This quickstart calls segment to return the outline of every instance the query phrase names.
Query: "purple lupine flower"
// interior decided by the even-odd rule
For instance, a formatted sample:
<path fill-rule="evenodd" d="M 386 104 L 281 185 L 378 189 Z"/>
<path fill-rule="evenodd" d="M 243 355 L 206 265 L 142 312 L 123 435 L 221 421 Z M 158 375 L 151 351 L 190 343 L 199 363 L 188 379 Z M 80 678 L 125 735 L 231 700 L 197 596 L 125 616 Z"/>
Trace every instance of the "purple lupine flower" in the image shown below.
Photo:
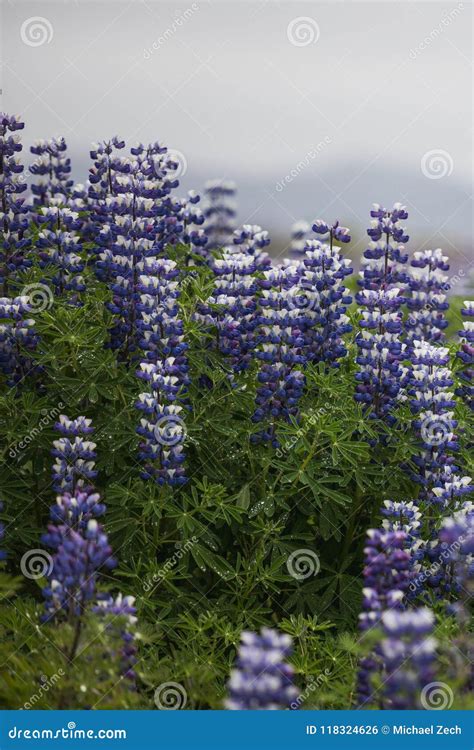
<path fill-rule="evenodd" d="M 291 233 L 290 254 L 298 257 L 305 252 L 305 247 L 306 239 L 310 229 L 310 225 L 304 220 L 296 221 L 292 226 Z"/>
<path fill-rule="evenodd" d="M 365 557 L 363 599 L 362 612 L 359 616 L 360 629 L 365 632 L 374 627 L 378 627 L 383 613 L 391 609 L 400 610 L 404 607 L 403 603 L 410 583 L 410 555 L 406 548 L 407 538 L 403 531 L 389 531 L 372 529 L 367 532 L 367 542 L 364 551 Z M 383 661 L 377 646 L 373 653 L 360 660 L 357 678 L 357 703 L 360 708 L 370 702 L 373 694 L 372 683 L 375 674 L 383 671 Z"/>
<path fill-rule="evenodd" d="M 100 273 L 110 280 L 113 299 L 107 306 L 114 316 L 114 323 L 111 329 L 110 347 L 119 352 L 120 358 L 126 361 L 137 358 L 141 318 L 139 311 L 142 275 L 154 273 L 145 267 L 145 260 L 155 257 L 163 251 L 167 244 L 176 244 L 183 232 L 183 225 L 179 217 L 180 207 L 170 199 L 169 192 L 179 183 L 170 176 L 178 165 L 161 148 L 158 154 L 152 153 L 151 161 L 138 156 L 128 159 L 122 159 L 117 167 L 116 186 L 117 197 L 105 200 L 110 212 L 109 224 L 104 225 L 98 240 L 106 247 L 100 255 L 98 264 Z"/>
<path fill-rule="evenodd" d="M 31 244 L 30 239 L 24 235 L 28 227 L 28 220 L 25 215 L 27 211 L 25 200 L 20 194 L 28 188 L 22 174 L 24 168 L 16 155 L 23 150 L 18 131 L 24 128 L 24 124 L 18 116 L 11 116 L 0 112 L 0 225 L 1 229 L 0 252 L 0 294 L 6 298 L 9 294 L 11 283 L 17 284 L 19 280 L 19 274 L 31 266 L 31 261 L 25 255 Z"/>
<path fill-rule="evenodd" d="M 210 250 L 223 249 L 232 243 L 232 235 L 235 228 L 236 206 L 235 198 L 236 188 L 234 182 L 217 179 L 207 182 L 204 189 L 205 199 L 203 211 L 205 219 L 204 225 L 204 229 L 208 238 L 207 249 Z"/>
<path fill-rule="evenodd" d="M 330 247 L 332 248 L 333 242 L 335 240 L 342 243 L 347 243 L 351 241 L 350 232 L 348 228 L 340 226 L 339 221 L 336 221 L 331 225 L 321 219 L 316 220 L 312 226 L 313 231 L 317 234 L 321 235 L 322 238 L 328 238 Z"/>
<path fill-rule="evenodd" d="M 66 415 L 59 415 L 59 421 L 55 424 L 55 428 L 62 436 L 53 442 L 52 455 L 56 458 L 53 467 L 53 487 L 58 492 L 75 494 L 78 489 L 85 492 L 91 492 L 92 480 L 96 477 L 95 462 L 96 455 L 95 450 L 96 444 L 86 438 L 93 432 L 91 420 L 81 416 L 74 420 L 70 420 Z"/>
<path fill-rule="evenodd" d="M 402 301 L 399 288 L 392 288 L 386 291 L 380 290 L 365 289 L 357 293 L 356 300 L 364 308 L 360 325 L 362 329 L 356 340 L 359 351 L 356 361 L 360 367 L 356 377 L 357 382 L 355 399 L 371 410 L 368 415 L 370 419 L 383 419 L 391 426 L 396 420 L 392 412 L 399 394 L 403 372 L 400 362 L 404 355 L 405 346 L 400 340 L 402 329 L 402 313 L 400 309 Z"/>
<path fill-rule="evenodd" d="M 256 408 L 252 417 L 254 423 L 263 424 L 263 428 L 250 437 L 253 442 L 269 442 L 276 448 L 279 444 L 276 434 L 276 427 L 279 420 L 289 421 L 298 417 L 298 403 L 303 393 L 305 378 L 301 368 L 307 362 L 302 350 L 304 341 L 300 325 L 301 313 L 294 292 L 294 284 L 299 274 L 296 266 L 287 265 L 277 267 L 264 272 L 258 282 L 261 288 L 260 307 L 257 333 L 259 345 L 254 354 L 262 363 L 257 379 L 258 383 L 256 399 Z"/>
<path fill-rule="evenodd" d="M 255 346 L 255 337 L 258 283 L 254 276 L 256 271 L 255 258 L 249 254 L 226 250 L 222 258 L 210 260 L 210 265 L 215 277 L 215 285 L 211 296 L 200 305 L 195 318 L 216 335 L 216 347 L 225 357 L 235 374 L 247 368 L 251 360 L 251 354 Z"/>
<path fill-rule="evenodd" d="M 183 446 L 185 435 L 184 415 L 187 404 L 186 396 L 189 383 L 189 367 L 186 353 L 188 346 L 185 341 L 183 323 L 179 316 L 179 283 L 175 280 L 179 273 L 176 262 L 165 259 L 146 259 L 144 266 L 145 274 L 139 277 L 140 303 L 138 307 L 141 317 L 139 325 L 140 333 L 139 345 L 144 355 L 136 376 L 145 381 L 149 390 L 140 394 L 136 406 L 144 414 L 137 431 L 144 441 L 140 444 L 139 457 L 146 464 L 142 476 L 146 478 L 154 478 L 159 484 L 182 485 L 186 480 L 183 464 L 185 457 Z"/>
<path fill-rule="evenodd" d="M 109 621 L 106 626 L 106 630 L 117 630 L 122 641 L 122 647 L 119 654 L 120 662 L 120 672 L 134 687 L 136 676 L 134 668 L 137 661 L 137 648 L 135 642 L 135 627 L 137 622 L 135 602 L 135 597 L 118 594 L 115 598 L 110 595 L 101 596 L 98 600 L 96 605 L 92 610 L 101 616 L 108 617 Z"/>
<path fill-rule="evenodd" d="M 236 667 L 232 672 L 228 684 L 229 695 L 224 706 L 229 710 L 280 710 L 289 709 L 299 693 L 293 684 L 293 668 L 286 661 L 292 650 L 292 642 L 290 636 L 269 628 L 262 628 L 260 635 L 249 631 L 242 631 Z"/>
<path fill-rule="evenodd" d="M 76 489 L 74 493 L 66 492 L 57 496 L 56 503 L 50 508 L 50 518 L 55 523 L 62 523 L 77 530 L 84 530 L 89 520 L 102 516 L 105 512 L 105 504 L 100 502 L 100 495 L 97 493 Z"/>
<path fill-rule="evenodd" d="M 175 207 L 174 211 L 182 228 L 182 235 L 179 239 L 179 241 L 189 246 L 192 255 L 201 257 L 207 260 L 210 256 L 207 247 L 208 241 L 208 237 L 202 226 L 205 220 L 204 212 L 197 205 L 201 200 L 200 195 L 193 190 L 190 190 L 185 199 L 174 199 L 173 203 Z M 188 259 L 188 265 L 194 264 L 194 258 Z"/>
<path fill-rule="evenodd" d="M 73 212 L 82 213 L 89 210 L 89 204 L 88 189 L 83 183 L 74 183 L 71 188 L 68 200 L 68 206 Z M 88 232 L 89 226 L 88 218 L 83 220 L 82 229 L 83 234 Z"/>
<path fill-rule="evenodd" d="M 456 390 L 456 394 L 465 400 L 470 409 L 474 411 L 474 320 L 467 320 L 463 322 L 463 330 L 459 331 L 460 343 L 461 345 L 456 354 L 457 358 L 461 360 L 463 366 L 459 373 L 460 385 Z M 474 318 L 474 301 L 464 301 L 461 311 L 462 315 L 469 318 Z"/>
<path fill-rule="evenodd" d="M 378 624 L 382 612 L 393 607 L 397 608 L 401 606 L 410 582 L 410 556 L 406 548 L 407 537 L 403 531 L 388 531 L 377 529 L 372 529 L 367 532 L 367 542 L 364 550 L 365 558 L 365 565 L 363 570 L 365 587 L 363 591 L 364 596 L 362 613 L 359 617 L 361 630 L 365 630 Z"/>
<path fill-rule="evenodd" d="M 48 620 L 62 611 L 72 617 L 81 617 L 87 603 L 95 599 L 97 574 L 100 568 L 112 569 L 116 564 L 104 529 L 97 520 L 106 510 L 98 494 L 93 491 L 89 481 L 97 475 L 94 469 L 95 444 L 83 439 L 93 432 L 91 420 L 81 416 L 73 420 L 61 414 L 54 428 L 64 436 L 53 443 L 54 447 L 52 453 L 56 460 L 53 469 L 54 486 L 61 492 L 50 512 L 51 523 L 42 538 L 43 543 L 54 551 L 52 568 L 48 575 L 48 586 L 42 591 L 45 598 L 46 613 L 43 619 Z"/>
<path fill-rule="evenodd" d="M 0 319 L 4 321 L 0 325 L 0 371 L 4 373 L 8 387 L 19 383 L 26 375 L 32 371 L 34 365 L 28 356 L 28 352 L 36 348 L 38 338 L 34 328 L 34 320 L 27 317 L 30 311 L 29 296 L 11 298 L 7 297 L 0 298 Z"/>
<path fill-rule="evenodd" d="M 59 199 L 62 203 L 66 204 L 74 181 L 70 178 L 71 172 L 71 160 L 66 156 L 67 148 L 65 138 L 57 138 L 36 140 L 30 149 L 31 153 L 38 156 L 30 167 L 30 174 L 39 177 L 38 181 L 31 184 L 31 189 L 34 197 L 32 202 L 36 206 L 48 206 L 53 198 Z"/>
<path fill-rule="evenodd" d="M 395 532 L 400 531 L 405 534 L 405 548 L 410 554 L 412 564 L 421 558 L 423 552 L 421 548 L 420 531 L 422 514 L 417 505 L 413 502 L 386 500 L 381 511 L 383 517 L 382 526 L 385 532 Z"/>
<path fill-rule="evenodd" d="M 329 245 L 313 240 L 306 240 L 305 251 L 298 269 L 298 279 L 295 285 L 295 294 L 301 311 L 304 334 L 304 352 L 309 362 L 324 362 L 329 365 L 337 367 L 339 359 L 345 356 L 347 351 L 343 343 L 343 335 L 353 329 L 345 312 L 353 300 L 344 284 L 345 277 L 352 273 L 350 260 L 343 258 L 339 247 L 333 244 Z"/>
<path fill-rule="evenodd" d="M 78 295 L 86 289 L 82 274 L 84 263 L 81 256 L 82 247 L 78 232 L 82 226 L 82 222 L 79 218 L 79 214 L 62 205 L 62 199 L 57 196 L 49 199 L 47 207 L 42 207 L 35 219 L 40 229 L 36 245 L 40 250 L 40 267 L 47 270 L 52 269 L 53 274 L 52 281 L 56 294 L 60 296 L 70 292 L 69 301 L 76 305 L 79 299 Z"/>
<path fill-rule="evenodd" d="M 355 399 L 369 409 L 369 418 L 383 419 L 391 426 L 397 421 L 392 413 L 399 393 L 402 373 L 400 361 L 404 356 L 406 345 L 400 342 L 403 324 L 401 307 L 405 300 L 403 295 L 408 279 L 404 266 L 407 261 L 404 244 L 409 239 L 400 221 L 406 219 L 408 215 L 404 206 L 397 202 L 390 212 L 378 204 L 374 204 L 371 211 L 371 225 L 367 231 L 371 241 L 364 254 L 363 265 L 358 284 L 363 288 L 356 296 L 362 315 L 360 325 L 363 330 L 356 338 L 359 354 L 356 360 L 360 367 L 356 377 L 357 382 Z"/>
<path fill-rule="evenodd" d="M 384 635 L 379 648 L 384 665 L 383 687 L 382 691 L 383 708 L 388 709 L 403 710 L 423 708 L 423 689 L 432 684 L 435 676 L 434 667 L 437 642 L 432 636 L 434 625 L 434 616 L 431 610 L 425 607 L 419 609 L 409 610 L 402 612 L 393 610 L 382 613 L 381 623 Z"/>
<path fill-rule="evenodd" d="M 114 151 L 123 149 L 125 146 L 125 141 L 115 136 L 109 141 L 105 141 L 94 145 L 90 152 L 90 156 L 94 162 L 93 166 L 89 169 L 89 197 L 94 200 L 99 201 L 103 201 L 107 198 L 116 194 L 115 187 L 115 174 L 120 159 Z"/>
<path fill-rule="evenodd" d="M 449 349 L 414 340 L 411 353 L 412 366 L 404 371 L 404 386 L 406 394 L 402 397 L 407 400 L 415 417 L 413 425 L 420 441 L 420 452 L 412 458 L 416 468 L 409 471 L 411 478 L 421 486 L 419 501 L 446 507 L 445 495 L 446 489 L 445 483 L 452 485 L 452 497 L 456 496 L 456 488 L 451 480 L 456 481 L 454 458 L 453 453 L 459 449 L 455 430 L 458 422 L 454 419 L 454 394 L 449 390 L 453 383 L 452 374 L 447 365 L 449 361 Z"/>
<path fill-rule="evenodd" d="M 443 341 L 444 331 L 448 325 L 445 314 L 449 307 L 446 294 L 450 287 L 447 275 L 443 272 L 449 270 L 448 257 L 443 255 L 442 250 L 438 249 L 415 252 L 412 260 L 409 275 L 409 292 L 407 296 L 407 305 L 409 312 L 406 322 L 407 338 L 409 346 L 416 340 L 425 340 L 433 343 Z"/>
<path fill-rule="evenodd" d="M 238 251 L 244 255 L 254 257 L 257 270 L 262 271 L 269 268 L 271 264 L 271 260 L 268 255 L 264 250 L 270 243 L 270 239 L 267 231 L 262 229 L 259 225 L 252 225 L 246 224 L 234 231 L 233 238 L 233 242 L 234 246 L 238 246 Z"/>
<path fill-rule="evenodd" d="M 95 261 L 102 253 L 106 253 L 100 263 L 96 262 L 94 270 L 98 278 L 104 281 L 108 280 L 106 259 L 113 241 L 113 237 L 110 225 L 114 225 L 114 217 L 110 199 L 117 195 L 116 186 L 116 178 L 122 163 L 121 156 L 116 153 L 125 147 L 125 141 L 115 136 L 109 141 L 104 141 L 93 146 L 90 155 L 93 161 L 93 165 L 89 170 L 89 176 L 87 200 L 89 211 L 89 220 L 84 228 L 87 236 L 93 243 L 92 251 Z"/>
<path fill-rule="evenodd" d="M 179 366 L 176 367 L 174 358 L 169 358 L 162 362 L 154 364 L 142 362 L 137 375 L 147 382 L 149 390 L 140 394 L 135 406 L 146 415 L 141 419 L 137 432 L 143 439 L 139 447 L 139 457 L 144 463 L 144 469 L 141 475 L 144 479 L 154 479 L 160 485 L 180 486 L 186 482 L 185 470 L 183 466 L 185 459 L 183 444 L 186 436 L 185 422 L 183 416 L 185 412 L 184 407 L 173 402 L 178 398 L 182 388 L 182 381 L 180 377 Z"/>
<path fill-rule="evenodd" d="M 408 275 L 405 268 L 408 258 L 404 245 L 409 239 L 404 227 L 399 223 L 409 217 L 406 208 L 397 202 L 391 210 L 387 210 L 378 204 L 374 204 L 370 214 L 372 218 L 371 225 L 367 231 L 371 241 L 364 253 L 362 270 L 360 274 L 359 284 L 363 289 L 376 291 L 380 290 L 385 291 L 394 287 L 404 291 L 408 280 Z"/>
<path fill-rule="evenodd" d="M 54 550 L 52 568 L 48 578 L 48 586 L 43 589 L 43 595 L 45 599 L 46 614 L 43 619 L 48 620 L 62 611 L 77 616 L 81 616 L 87 603 L 95 599 L 97 574 L 100 568 L 112 569 L 116 565 L 107 536 L 102 527 L 95 519 L 91 519 L 84 530 L 78 531 L 65 524 L 57 525 L 51 524 L 42 539 L 43 543 Z"/>

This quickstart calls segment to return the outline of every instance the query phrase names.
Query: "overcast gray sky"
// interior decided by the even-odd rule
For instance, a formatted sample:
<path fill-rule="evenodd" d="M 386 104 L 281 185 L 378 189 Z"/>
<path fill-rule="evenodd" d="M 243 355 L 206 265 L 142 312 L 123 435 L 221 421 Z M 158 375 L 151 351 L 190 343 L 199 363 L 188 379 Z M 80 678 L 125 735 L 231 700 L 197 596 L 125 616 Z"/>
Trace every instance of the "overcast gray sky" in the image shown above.
<path fill-rule="evenodd" d="M 411 209 L 410 225 L 427 245 L 442 244 L 449 253 L 460 244 L 468 264 L 472 231 L 472 2 L 290 2 L 203 0 L 168 3 L 154 0 L 50 1 L 2 0 L 2 66 L 3 110 L 22 113 L 26 121 L 25 140 L 62 134 L 68 141 L 77 179 L 86 179 L 89 143 L 117 133 L 131 143 L 158 139 L 183 154 L 183 186 L 199 188 L 207 177 L 234 177 L 241 187 L 241 217 L 283 233 L 294 219 L 342 216 L 347 223 L 364 226 L 371 202 L 405 201 Z"/>

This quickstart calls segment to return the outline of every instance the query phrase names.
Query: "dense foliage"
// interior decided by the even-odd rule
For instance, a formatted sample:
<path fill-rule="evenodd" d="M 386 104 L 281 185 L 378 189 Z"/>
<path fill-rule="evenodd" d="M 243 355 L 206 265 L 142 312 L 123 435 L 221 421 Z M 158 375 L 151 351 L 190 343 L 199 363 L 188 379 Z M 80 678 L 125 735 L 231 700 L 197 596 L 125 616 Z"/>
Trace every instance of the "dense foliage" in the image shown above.
<path fill-rule="evenodd" d="M 89 187 L 74 185 L 64 141 L 42 141 L 33 146 L 32 199 L 24 199 L 19 120 L 2 115 L 0 137 L 2 220 L 0 341 L 2 464 L 0 478 L 3 535 L 0 702 L 6 708 L 218 708 L 289 707 L 294 708 L 425 707 L 424 688 L 440 680 L 458 708 L 469 704 L 471 642 L 468 623 L 473 513 L 468 497 L 472 439 L 472 307 L 466 306 L 464 338 L 447 338 L 447 260 L 440 251 L 408 254 L 404 207 L 373 207 L 368 245 L 358 285 L 342 249 L 351 239 L 347 228 L 316 221 L 311 240 L 303 223 L 294 234 L 293 260 L 273 264 L 266 252 L 268 234 L 255 226 L 234 227 L 233 184 L 211 182 L 202 212 L 196 193 L 177 199 L 176 163 L 161 144 L 139 145 L 123 157 L 125 144 L 117 138 L 93 148 Z M 243 630 L 244 634 L 237 667 L 226 689 Z M 270 678 L 277 662 L 281 685 Z M 455 299 L 449 315 L 459 318 Z"/>

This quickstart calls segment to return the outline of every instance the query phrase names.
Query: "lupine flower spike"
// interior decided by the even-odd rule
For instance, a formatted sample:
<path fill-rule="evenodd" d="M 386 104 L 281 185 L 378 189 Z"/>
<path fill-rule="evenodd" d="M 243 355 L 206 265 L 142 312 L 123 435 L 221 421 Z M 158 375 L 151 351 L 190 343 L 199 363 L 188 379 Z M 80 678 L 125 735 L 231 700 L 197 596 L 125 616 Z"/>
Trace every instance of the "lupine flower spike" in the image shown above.
<path fill-rule="evenodd" d="M 319 219 L 312 227 L 317 234 L 329 237 L 329 243 L 306 239 L 304 254 L 298 267 L 299 277 L 295 288 L 295 298 L 303 317 L 301 322 L 304 330 L 304 352 L 309 362 L 324 362 L 328 365 L 338 367 L 338 362 L 347 352 L 343 342 L 343 335 L 352 330 L 346 311 L 352 300 L 344 283 L 346 277 L 353 272 L 350 260 L 343 257 L 339 247 L 334 241 L 350 242 L 349 229 L 340 226 L 338 221 L 331 227 Z"/>
<path fill-rule="evenodd" d="M 31 174 L 40 178 L 31 184 L 31 189 L 34 197 L 33 202 L 35 206 L 46 207 L 50 204 L 51 199 L 56 198 L 66 205 L 74 181 L 70 178 L 71 172 L 71 163 L 66 154 L 67 146 L 64 138 L 55 138 L 48 140 L 37 140 L 29 150 L 37 157 L 30 167 Z"/>
<path fill-rule="evenodd" d="M 204 227 L 208 240 L 207 246 L 209 250 L 223 249 L 232 243 L 232 234 L 235 228 L 236 206 L 235 198 L 236 188 L 234 182 L 217 179 L 209 181 L 205 185 L 204 195 L 205 193 L 204 212 L 205 220 Z"/>
<path fill-rule="evenodd" d="M 34 327 L 34 320 L 29 317 L 30 311 L 29 296 L 13 297 L 0 297 L 0 324 L 0 370 L 6 377 L 6 382 L 9 387 L 20 383 L 25 376 L 33 370 L 33 364 L 28 354 L 36 348 L 38 339 Z"/>
<path fill-rule="evenodd" d="M 16 288 L 20 279 L 19 274 L 31 266 L 31 260 L 25 257 L 31 243 L 25 233 L 29 222 L 25 216 L 27 210 L 25 199 L 20 196 L 28 187 L 22 176 L 24 168 L 17 155 L 23 150 L 18 131 L 24 129 L 24 124 L 18 116 L 10 116 L 4 113 L 0 113 L 0 225 L 1 229 L 0 252 L 0 296 L 7 297 L 11 291 L 12 286 Z"/>
<path fill-rule="evenodd" d="M 185 457 L 183 447 L 185 436 L 186 391 L 189 384 L 189 370 L 186 353 L 187 345 L 184 340 L 183 324 L 179 316 L 178 302 L 179 294 L 178 284 L 175 280 L 178 273 L 175 261 L 160 259 L 147 261 L 144 268 L 150 275 L 140 277 L 141 303 L 142 316 L 140 345 L 144 352 L 144 358 L 136 375 L 148 386 L 147 391 L 140 394 L 136 406 L 144 415 L 136 432 L 144 439 L 140 445 L 139 455 L 145 466 L 142 476 L 146 478 L 154 478 L 159 484 L 182 485 L 186 480 L 183 464 Z"/>
<path fill-rule="evenodd" d="M 474 301 L 464 301 L 461 313 L 464 317 L 473 319 L 463 321 L 463 330 L 459 331 L 461 346 L 456 356 L 461 360 L 463 366 L 459 374 L 460 381 L 460 385 L 456 391 L 456 394 L 464 399 L 467 405 L 474 411 Z"/>
<path fill-rule="evenodd" d="M 298 257 L 305 252 L 305 241 L 310 229 L 310 225 L 306 221 L 302 220 L 294 223 L 291 229 L 291 233 L 290 254 L 294 256 Z"/>
<path fill-rule="evenodd" d="M 66 492 L 74 494 L 78 489 L 88 491 L 92 488 L 92 483 L 97 474 L 95 468 L 96 444 L 89 439 L 89 435 L 94 431 L 90 420 L 82 416 L 74 420 L 70 420 L 66 415 L 60 415 L 59 420 L 54 427 L 62 436 L 53 442 L 52 454 L 55 459 L 53 470 L 53 488 L 62 493 Z"/>
<path fill-rule="evenodd" d="M 406 534 L 402 531 L 388 531 L 373 529 L 368 531 L 365 557 L 363 599 L 362 612 L 359 617 L 360 627 L 363 632 L 379 626 L 383 612 L 394 609 L 399 610 L 403 609 L 404 598 L 410 584 L 410 555 L 406 548 Z M 383 660 L 380 653 L 380 649 L 376 648 L 374 652 L 360 661 L 357 683 L 357 702 L 360 707 L 366 707 L 372 699 L 374 674 L 383 672 Z"/>
<path fill-rule="evenodd" d="M 449 289 L 448 276 L 444 272 L 449 270 L 448 257 L 443 255 L 442 249 L 415 252 L 409 273 L 409 292 L 407 296 L 407 305 L 409 313 L 406 323 L 407 335 L 409 346 L 415 341 L 425 340 L 433 343 L 443 341 L 444 331 L 449 326 L 444 313 L 449 307 L 446 294 Z"/>
<path fill-rule="evenodd" d="M 404 207 L 397 203 L 390 212 L 375 203 L 371 213 L 373 220 L 367 234 L 372 240 L 364 254 L 364 264 L 359 283 L 363 288 L 356 296 L 362 316 L 360 323 L 362 331 L 357 338 L 359 371 L 356 375 L 357 384 L 355 399 L 369 409 L 369 418 L 383 419 L 391 426 L 397 421 L 392 413 L 399 393 L 402 370 L 399 362 L 404 358 L 406 346 L 400 340 L 403 328 L 402 306 L 408 277 L 404 267 L 407 260 L 404 243 L 409 239 L 399 221 L 406 219 L 408 215 Z"/>
<path fill-rule="evenodd" d="M 437 641 L 433 638 L 434 620 L 433 612 L 426 607 L 403 612 L 395 611 L 383 612 L 381 620 L 384 637 L 380 644 L 380 654 L 384 662 L 385 673 L 383 677 L 382 702 L 381 707 L 385 709 L 405 710 L 427 708 L 423 703 L 424 690 L 433 683 L 435 676 L 435 665 Z"/>
<path fill-rule="evenodd" d="M 263 628 L 260 635 L 247 631 L 242 632 L 236 667 L 232 672 L 228 685 L 229 696 L 225 705 L 228 710 L 276 710 L 289 709 L 299 693 L 293 684 L 293 668 L 285 661 L 291 652 L 291 637 L 268 628 Z"/>
<path fill-rule="evenodd" d="M 288 265 L 276 267 L 263 273 L 263 277 L 259 282 L 263 292 L 260 301 L 261 311 L 258 318 L 259 325 L 257 333 L 260 344 L 255 353 L 262 364 L 258 376 L 258 385 L 256 399 L 256 407 L 251 421 L 264 426 L 250 438 L 254 442 L 262 441 L 269 442 L 276 448 L 280 444 L 275 431 L 279 420 L 287 421 L 298 416 L 298 404 L 303 392 L 305 379 L 302 367 L 306 361 L 302 350 L 303 338 L 298 321 L 301 316 L 301 312 L 292 293 L 292 289 L 297 278 L 297 267 Z"/>

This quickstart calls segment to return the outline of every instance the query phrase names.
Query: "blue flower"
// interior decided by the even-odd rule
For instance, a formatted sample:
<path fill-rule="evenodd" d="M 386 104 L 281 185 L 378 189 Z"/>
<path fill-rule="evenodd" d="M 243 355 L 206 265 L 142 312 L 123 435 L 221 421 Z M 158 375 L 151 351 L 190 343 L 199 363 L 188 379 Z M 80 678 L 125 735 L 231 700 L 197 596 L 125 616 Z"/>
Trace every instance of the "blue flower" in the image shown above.
<path fill-rule="evenodd" d="M 380 654 L 384 664 L 383 688 L 382 692 L 383 708 L 399 710 L 426 708 L 423 704 L 423 689 L 433 682 L 435 675 L 434 668 L 437 642 L 432 636 L 434 625 L 434 614 L 426 607 L 402 612 L 394 611 L 384 612 L 381 619 L 384 636 L 380 644 Z"/>
<path fill-rule="evenodd" d="M 0 318 L 7 322 L 0 323 L 0 371 L 4 373 L 7 385 L 12 386 L 21 382 L 24 377 L 33 371 L 34 365 L 27 353 L 36 349 L 38 338 L 35 331 L 33 318 L 27 317 L 30 313 L 30 300 L 28 296 L 21 296 L 12 298 L 6 297 L 0 298 Z"/>
<path fill-rule="evenodd" d="M 456 394 L 465 400 L 470 409 L 474 411 L 474 321 L 468 320 L 463 322 L 463 330 L 458 331 L 461 345 L 456 354 L 457 358 L 461 360 L 462 366 L 459 375 L 460 381 L 460 385 L 456 390 Z M 464 301 L 464 305 L 460 313 L 466 317 L 474 318 L 474 302 L 470 301 Z"/>
<path fill-rule="evenodd" d="M 56 460 L 53 466 L 53 487 L 57 492 L 75 494 L 77 490 L 88 492 L 92 489 L 92 481 L 98 473 L 95 468 L 96 444 L 86 438 L 94 430 L 91 426 L 91 420 L 84 417 L 79 417 L 75 420 L 70 420 L 66 415 L 60 415 L 59 420 L 55 425 L 55 429 L 63 435 L 53 442 L 52 454 Z"/>
<path fill-rule="evenodd" d="M 310 226 L 306 221 L 302 220 L 294 223 L 291 229 L 291 233 L 290 254 L 299 257 L 306 249 L 305 245 L 306 243 L 306 238 L 310 230 Z"/>
<path fill-rule="evenodd" d="M 8 296 L 11 283 L 17 284 L 19 280 L 19 273 L 31 267 L 31 260 L 25 256 L 32 243 L 26 234 L 29 224 L 26 216 L 27 210 L 24 199 L 20 195 L 28 188 L 22 174 L 24 169 L 17 156 L 23 149 L 18 131 L 24 129 L 24 123 L 16 116 L 10 116 L 4 113 L 0 113 L 0 161 L 2 165 L 0 180 L 0 220 L 2 227 L 0 246 L 0 295 Z"/>
<path fill-rule="evenodd" d="M 208 239 L 207 247 L 209 250 L 222 249 L 228 246 L 232 241 L 232 235 L 235 228 L 236 205 L 235 201 L 236 187 L 233 182 L 217 179 L 209 181 L 205 184 L 205 202 L 203 211 L 205 219 L 204 225 L 204 229 Z"/>
<path fill-rule="evenodd" d="M 229 710 L 276 710 L 289 709 L 299 693 L 293 684 L 293 669 L 286 661 L 292 650 L 291 637 L 269 628 L 262 628 L 260 635 L 249 631 L 242 631 L 236 667 L 232 672 L 228 685 L 229 696 L 225 706 Z"/>
<path fill-rule="evenodd" d="M 39 177 L 38 181 L 31 184 L 31 189 L 34 197 L 33 202 L 35 206 L 48 206 L 52 198 L 59 198 L 65 205 L 72 191 L 73 181 L 70 177 L 71 173 L 71 160 L 66 156 L 67 146 L 64 138 L 53 138 L 49 140 L 40 139 L 34 142 L 30 149 L 31 153 L 37 156 L 29 171 L 33 175 Z"/>
<path fill-rule="evenodd" d="M 441 342 L 444 336 L 444 331 L 448 325 L 445 314 L 449 307 L 446 294 L 449 289 L 448 276 L 443 272 L 449 270 L 448 257 L 444 256 L 441 249 L 414 252 L 409 275 L 409 292 L 407 296 L 407 305 L 409 313 L 406 325 L 408 343 L 412 344 L 415 340 L 424 340 L 432 342 Z"/>

